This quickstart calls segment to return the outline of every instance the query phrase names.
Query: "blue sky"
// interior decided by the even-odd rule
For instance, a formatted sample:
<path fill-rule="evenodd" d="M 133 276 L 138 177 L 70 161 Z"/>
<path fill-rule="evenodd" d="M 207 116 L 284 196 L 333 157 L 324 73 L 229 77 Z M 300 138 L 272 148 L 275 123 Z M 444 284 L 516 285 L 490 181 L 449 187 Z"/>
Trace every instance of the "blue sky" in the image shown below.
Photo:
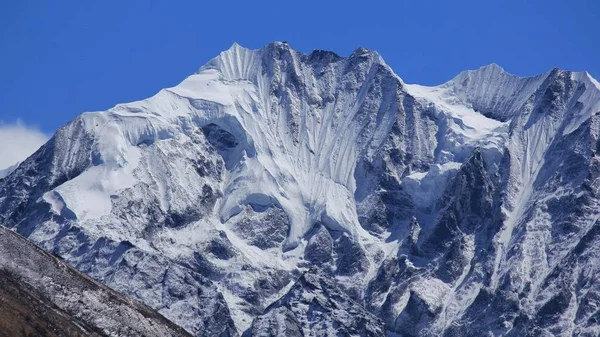
<path fill-rule="evenodd" d="M 141 99 L 153 95 L 161 88 L 175 85 L 235 41 L 248 48 L 258 48 L 272 41 L 285 40 L 297 50 L 309 52 L 315 49 L 330 49 L 343 56 L 360 46 L 377 50 L 405 82 L 434 85 L 450 79 L 460 71 L 495 62 L 516 75 L 533 75 L 555 67 L 573 70 L 587 70 L 596 78 L 600 77 L 600 1 L 585 0 L 561 1 L 432 1 L 377 1 L 257 1 L 30 1 L 2 1 L 0 9 L 0 129 L 15 123 L 36 127 L 48 135 L 82 112 L 107 109 L 118 103 Z"/>

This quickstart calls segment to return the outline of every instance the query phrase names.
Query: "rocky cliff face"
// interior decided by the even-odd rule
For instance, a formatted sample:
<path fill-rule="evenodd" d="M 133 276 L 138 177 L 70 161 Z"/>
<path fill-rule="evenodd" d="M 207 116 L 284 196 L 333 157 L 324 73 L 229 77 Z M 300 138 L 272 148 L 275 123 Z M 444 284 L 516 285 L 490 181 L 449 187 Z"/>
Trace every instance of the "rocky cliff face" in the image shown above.
<path fill-rule="evenodd" d="M 267 308 L 264 313 L 255 319 L 247 335 L 252 336 L 308 336 L 312 335 L 321 336 L 382 336 L 387 335 L 384 322 L 369 312 L 360 304 L 351 299 L 345 291 L 339 288 L 327 274 L 316 268 L 308 271 L 300 277 L 284 296 Z"/>
<path fill-rule="evenodd" d="M 574 73 L 555 69 L 533 78 L 518 78 L 493 65 L 462 73 L 442 86 L 428 87 L 404 84 L 375 52 L 360 48 L 346 58 L 322 50 L 303 55 L 283 43 L 274 43 L 255 51 L 234 45 L 177 86 L 163 90 L 147 100 L 119 105 L 105 112 L 85 113 L 58 131 L 51 140 L 0 182 L 0 221 L 114 289 L 143 301 L 197 336 L 274 335 L 322 335 L 375 336 L 391 333 L 406 336 L 469 335 L 597 335 L 594 242 L 596 229 L 598 123 L 596 114 L 600 109 L 600 85 L 586 73 Z"/>

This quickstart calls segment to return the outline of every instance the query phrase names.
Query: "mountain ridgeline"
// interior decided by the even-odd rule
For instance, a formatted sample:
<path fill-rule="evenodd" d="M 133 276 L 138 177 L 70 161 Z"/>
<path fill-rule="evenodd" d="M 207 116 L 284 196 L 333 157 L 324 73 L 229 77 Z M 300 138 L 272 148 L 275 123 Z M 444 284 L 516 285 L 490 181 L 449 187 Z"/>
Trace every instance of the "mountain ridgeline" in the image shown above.
<path fill-rule="evenodd" d="M 286 43 L 276 42 L 254 51 L 235 44 L 176 86 L 164 89 L 149 99 L 115 106 L 107 111 L 84 113 L 58 131 L 45 145 L 0 181 L 0 223 L 114 290 L 143 302 L 194 336 L 593 336 L 600 334 L 600 206 L 599 125 L 600 84 L 587 73 L 554 69 L 534 77 L 516 77 L 494 64 L 460 74 L 448 82 L 434 87 L 405 84 L 375 51 L 359 48 L 346 58 L 327 51 L 297 52 Z"/>

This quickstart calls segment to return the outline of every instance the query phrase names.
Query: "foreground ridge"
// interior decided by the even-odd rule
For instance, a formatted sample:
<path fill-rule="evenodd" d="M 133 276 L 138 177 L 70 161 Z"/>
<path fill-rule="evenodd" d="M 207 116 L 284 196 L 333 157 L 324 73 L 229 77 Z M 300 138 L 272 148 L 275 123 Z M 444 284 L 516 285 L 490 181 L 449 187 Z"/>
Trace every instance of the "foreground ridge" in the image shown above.
<path fill-rule="evenodd" d="M 123 296 L 101 285 L 38 248 L 24 238 L 0 226 L 0 282 L 2 286 L 0 290 L 0 305 L 3 309 L 0 318 L 0 326 L 4 335 L 84 336 L 190 336 L 183 329 L 176 326 L 146 306 Z"/>

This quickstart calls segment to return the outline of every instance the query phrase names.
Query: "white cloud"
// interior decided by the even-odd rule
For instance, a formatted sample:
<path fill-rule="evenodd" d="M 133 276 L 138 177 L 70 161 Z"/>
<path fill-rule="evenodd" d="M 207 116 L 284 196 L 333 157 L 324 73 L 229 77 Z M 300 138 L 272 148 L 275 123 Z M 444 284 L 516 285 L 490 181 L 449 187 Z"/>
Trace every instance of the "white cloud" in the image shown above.
<path fill-rule="evenodd" d="M 0 170 L 4 169 L 17 163 L 24 160 L 32 154 L 42 145 L 47 141 L 49 137 L 38 129 L 34 127 L 26 125 L 18 119 L 15 123 L 10 124 L 2 123 L 0 120 Z"/>

